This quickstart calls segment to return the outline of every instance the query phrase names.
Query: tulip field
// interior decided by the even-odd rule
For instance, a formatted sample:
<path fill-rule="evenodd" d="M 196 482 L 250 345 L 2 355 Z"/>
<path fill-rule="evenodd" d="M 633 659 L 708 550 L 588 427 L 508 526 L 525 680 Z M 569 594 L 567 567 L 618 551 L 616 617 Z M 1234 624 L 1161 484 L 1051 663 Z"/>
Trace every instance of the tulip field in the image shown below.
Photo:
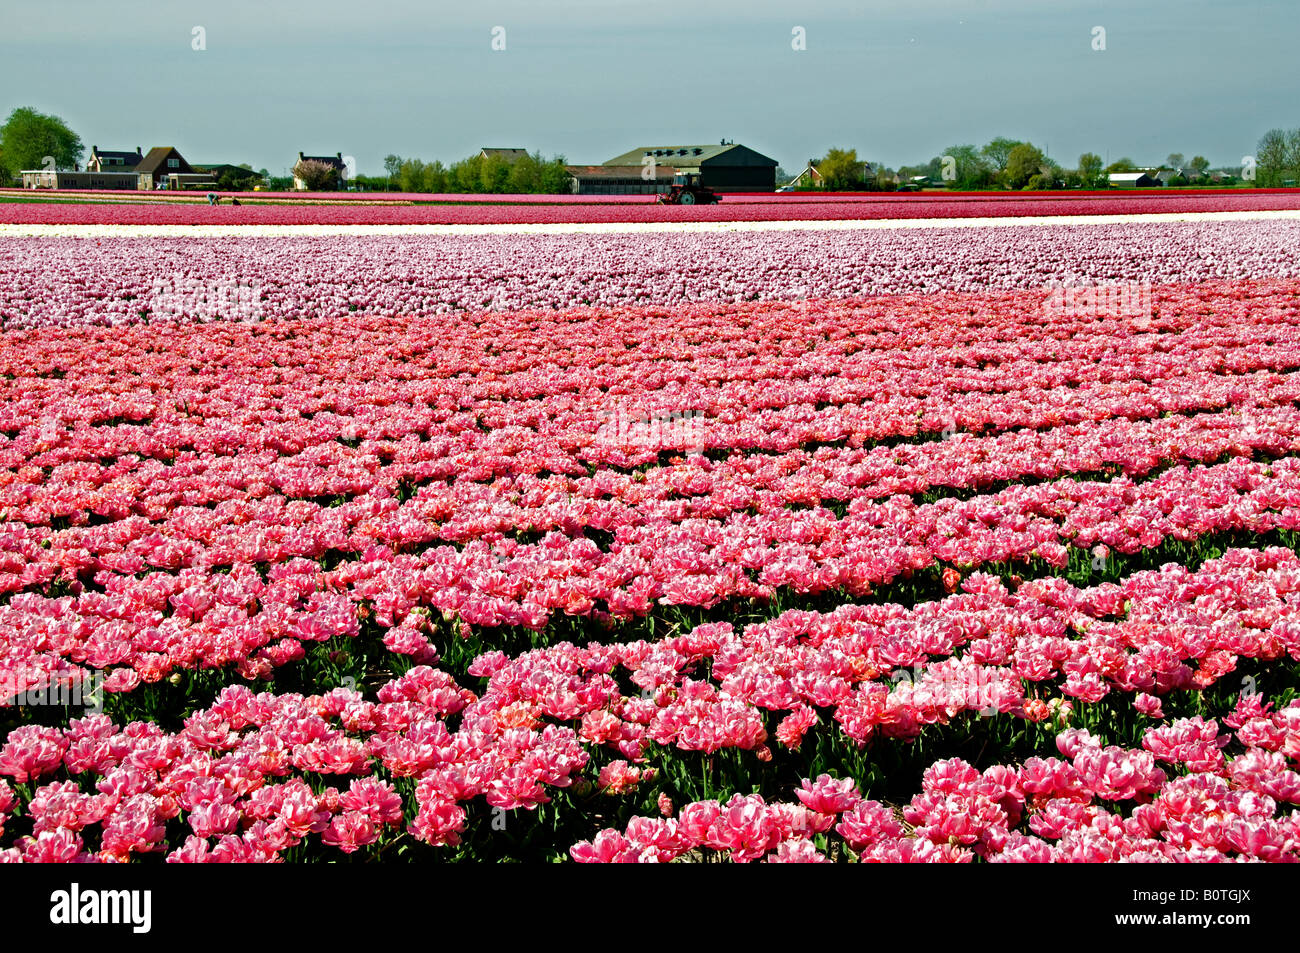
<path fill-rule="evenodd" d="M 1229 212 L 1294 210 L 1297 202 L 1293 191 L 1261 189 L 1178 189 L 1151 193 L 1079 192 L 995 193 L 725 194 L 720 204 L 689 207 L 656 205 L 653 196 L 493 195 L 463 196 L 369 193 L 314 193 L 309 203 L 301 193 L 220 193 L 224 204 L 208 205 L 202 193 L 120 193 L 92 198 L 90 193 L 0 191 L 0 235 L 5 224 L 258 225 L 417 225 L 421 224 L 504 225 L 575 223 L 614 225 L 651 222 L 813 221 L 1157 214 L 1204 214 Z M 228 200 L 237 196 L 242 203 L 236 208 Z"/>
<path fill-rule="evenodd" d="M 906 204 L 822 203 L 660 209 L 629 205 L 374 206 L 0 205 L 0 862 L 1199 862 L 1300 861 L 1300 215 L 1294 195 L 1262 193 L 1252 199 L 1113 197 L 1095 222 L 1076 200 Z"/>

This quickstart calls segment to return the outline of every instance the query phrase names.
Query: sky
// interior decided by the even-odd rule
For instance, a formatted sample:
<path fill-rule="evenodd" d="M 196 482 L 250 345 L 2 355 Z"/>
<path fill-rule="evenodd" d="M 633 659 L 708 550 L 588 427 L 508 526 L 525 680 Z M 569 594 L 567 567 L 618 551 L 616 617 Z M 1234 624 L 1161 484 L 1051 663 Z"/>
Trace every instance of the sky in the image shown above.
<path fill-rule="evenodd" d="M 486 146 L 522 148 L 593 164 L 640 146 L 715 143 L 726 137 L 774 158 L 792 172 L 833 146 L 857 149 L 860 158 L 893 166 L 923 163 L 951 146 L 1004 136 L 1033 142 L 1067 168 L 1084 152 L 1156 165 L 1172 152 L 1206 156 L 1214 166 L 1238 166 L 1267 129 L 1300 127 L 1300 72 L 1295 66 L 1300 7 L 1294 0 L 914 0 L 814 0 L 808 3 L 728 0 L 704 4 L 664 0 L 488 0 L 453 5 L 434 0 L 201 0 L 52 0 L 26 14 L 7 13 L 0 41 L 0 112 L 26 105 L 62 117 L 90 148 L 121 149 L 175 145 L 190 162 L 246 163 L 284 175 L 299 153 L 353 156 L 358 173 L 381 174 L 385 154 L 453 161 Z M 805 49 L 795 49 L 796 27 L 802 29 Z"/>

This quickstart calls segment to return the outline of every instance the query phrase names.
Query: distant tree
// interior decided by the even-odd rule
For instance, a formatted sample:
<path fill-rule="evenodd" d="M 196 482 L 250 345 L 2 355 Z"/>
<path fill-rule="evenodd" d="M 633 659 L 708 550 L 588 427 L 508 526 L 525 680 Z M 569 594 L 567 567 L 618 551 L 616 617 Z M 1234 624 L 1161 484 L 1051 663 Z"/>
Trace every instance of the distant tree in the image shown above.
<path fill-rule="evenodd" d="M 400 172 L 404 160 L 399 156 L 395 154 L 390 154 L 385 157 L 383 162 L 385 171 L 387 178 L 387 185 L 391 186 L 393 180 L 397 178 Z"/>
<path fill-rule="evenodd" d="M 292 170 L 293 175 L 304 183 L 307 190 L 312 191 L 332 190 L 337 188 L 338 180 L 337 170 L 330 164 L 311 159 L 300 159 L 295 165 Z"/>
<path fill-rule="evenodd" d="M 1016 147 L 1023 144 L 1021 141 L 997 136 L 982 148 L 981 153 L 990 163 L 997 172 L 1003 171 L 1006 167 L 1013 151 Z"/>
<path fill-rule="evenodd" d="M 424 190 L 425 170 L 425 163 L 418 159 L 407 159 L 402 162 L 395 175 L 399 189 L 404 192 L 420 192 Z"/>
<path fill-rule="evenodd" d="M 476 154 L 465 159 L 452 163 L 448 170 L 448 191 L 459 193 L 478 193 L 483 191 L 481 173 L 483 160 L 481 154 Z"/>
<path fill-rule="evenodd" d="M 221 189 L 227 191 L 250 191 L 254 185 L 261 184 L 262 177 L 244 165 L 236 168 L 247 170 L 243 173 L 230 169 L 223 170 L 216 180 L 217 186 Z"/>
<path fill-rule="evenodd" d="M 1022 189 L 1029 185 L 1030 180 L 1042 173 L 1046 161 L 1042 151 L 1028 143 L 1021 143 L 1012 149 L 1003 172 L 1004 181 L 1011 189 Z"/>
<path fill-rule="evenodd" d="M 556 155 L 543 165 L 540 176 L 539 192 L 549 194 L 560 194 L 570 191 L 570 177 L 567 167 L 567 161 L 564 155 Z"/>
<path fill-rule="evenodd" d="M 1258 142 L 1256 150 L 1256 184 L 1261 187 L 1277 187 L 1281 185 L 1287 170 L 1289 155 L 1287 134 L 1283 130 L 1274 128 L 1265 133 Z"/>
<path fill-rule="evenodd" d="M 1166 159 L 1166 165 L 1173 170 L 1181 170 L 1185 163 L 1185 156 L 1181 153 L 1170 153 Z"/>
<path fill-rule="evenodd" d="M 1209 169 L 1210 165 L 1209 161 L 1204 157 L 1199 155 L 1193 157 L 1188 164 L 1188 169 L 1198 177 L 1203 177 Z"/>
<path fill-rule="evenodd" d="M 817 167 L 824 179 L 826 187 L 833 190 L 848 190 L 860 188 L 864 180 L 864 164 L 857 156 L 856 149 L 843 149 L 832 147 L 818 163 Z"/>
<path fill-rule="evenodd" d="M 1138 171 L 1134 161 L 1127 157 L 1123 157 L 1105 167 L 1106 174 L 1119 173 Z"/>
<path fill-rule="evenodd" d="M 1092 153 L 1083 153 L 1079 159 L 1078 174 L 1083 186 L 1089 188 L 1095 187 L 1101 184 L 1103 162 L 1100 156 Z"/>
<path fill-rule="evenodd" d="M 59 117 L 43 114 L 29 107 L 21 107 L 13 110 L 0 130 L 0 152 L 4 155 L 6 164 L 14 171 L 46 168 L 45 157 L 51 156 L 56 170 L 70 170 L 77 166 L 85 150 L 82 141 Z"/>
<path fill-rule="evenodd" d="M 502 192 L 512 194 L 532 194 L 538 191 L 540 184 L 540 174 L 543 161 L 540 155 L 527 153 L 505 164 L 505 173 Z"/>
<path fill-rule="evenodd" d="M 1056 181 L 1053 175 L 1046 173 L 1039 173 L 1032 176 L 1029 180 L 1025 188 L 1031 190 L 1050 190 L 1056 186 Z"/>
<path fill-rule="evenodd" d="M 570 179 L 563 155 L 545 159 L 539 151 L 519 157 L 513 162 L 498 156 L 483 157 L 477 154 L 453 163 L 449 168 L 438 160 L 428 163 L 418 159 L 405 159 L 391 175 L 400 190 L 410 192 L 439 193 L 564 193 L 570 189 Z"/>
<path fill-rule="evenodd" d="M 950 146 L 940 158 L 940 178 L 948 183 L 949 187 L 960 190 L 986 189 L 993 183 L 994 171 L 989 162 L 974 145 Z M 942 179 L 947 157 L 952 159 L 955 178 L 950 180 Z"/>
<path fill-rule="evenodd" d="M 497 153 L 494 153 L 482 159 L 479 168 L 480 191 L 487 193 L 501 194 L 513 191 L 510 187 L 512 169 L 518 160 L 514 163 Z"/>
<path fill-rule="evenodd" d="M 455 191 L 450 180 L 450 171 L 441 160 L 434 160 L 425 168 L 424 185 L 424 190 L 431 193 L 445 193 Z"/>

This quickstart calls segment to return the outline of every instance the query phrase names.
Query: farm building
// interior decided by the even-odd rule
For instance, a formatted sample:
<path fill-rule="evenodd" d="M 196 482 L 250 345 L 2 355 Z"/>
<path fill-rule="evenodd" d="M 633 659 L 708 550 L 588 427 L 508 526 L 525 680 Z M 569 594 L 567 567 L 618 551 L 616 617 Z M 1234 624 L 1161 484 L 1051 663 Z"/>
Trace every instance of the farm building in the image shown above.
<path fill-rule="evenodd" d="M 244 165 L 236 165 L 225 163 L 193 163 L 193 167 L 200 173 L 205 173 L 213 177 L 215 187 L 222 189 L 247 189 L 254 188 L 263 182 L 261 174 Z"/>
<path fill-rule="evenodd" d="M 87 171 L 100 172 L 133 172 L 144 157 L 140 146 L 135 152 L 123 151 L 102 151 L 95 145 L 87 162 Z"/>
<path fill-rule="evenodd" d="M 138 189 L 148 191 L 159 189 L 179 189 L 189 187 L 201 187 L 214 184 L 213 176 L 196 171 L 174 147 L 154 147 L 140 161 L 133 170 L 138 177 Z"/>
<path fill-rule="evenodd" d="M 816 167 L 814 159 L 809 159 L 805 168 L 795 178 L 781 186 L 781 191 L 793 191 L 807 176 L 807 184 L 810 185 L 820 186 L 824 185 L 824 179 L 820 172 Z"/>
<path fill-rule="evenodd" d="M 480 158 L 486 159 L 494 157 L 498 157 L 504 159 L 507 163 L 512 163 L 528 155 L 527 149 L 518 148 L 503 148 L 483 147 L 479 154 Z"/>
<path fill-rule="evenodd" d="M 674 172 L 673 168 L 661 166 L 654 167 L 649 177 L 645 175 L 645 166 L 619 166 L 597 165 L 593 166 L 565 166 L 570 178 L 570 191 L 574 194 L 588 195 L 603 194 L 647 194 L 666 193 L 671 188 Z"/>
<path fill-rule="evenodd" d="M 139 148 L 135 153 L 106 151 L 102 152 L 95 145 L 86 171 L 26 170 L 21 171 L 23 189 L 89 189 L 152 190 L 165 188 L 174 189 L 211 186 L 213 178 L 192 168 L 174 147 L 155 147 L 146 155 Z"/>
<path fill-rule="evenodd" d="M 139 177 L 133 172 L 63 171 L 43 170 L 21 170 L 22 188 L 27 189 L 81 190 L 88 189 L 109 189 L 138 190 Z"/>
<path fill-rule="evenodd" d="M 312 161 L 331 166 L 335 173 L 333 188 L 340 188 L 346 174 L 346 167 L 341 152 L 333 156 L 312 156 L 304 155 L 300 150 L 298 161 Z M 295 174 L 294 179 L 294 190 L 306 190 L 307 184 Z"/>
<path fill-rule="evenodd" d="M 700 174 L 700 187 L 722 192 L 773 192 L 776 186 L 774 174 L 779 162 L 746 147 L 725 140 L 715 145 L 643 146 L 615 157 L 602 164 L 607 167 L 637 167 L 639 173 L 641 167 L 652 164 L 655 168 L 664 167 L 679 173 Z"/>
<path fill-rule="evenodd" d="M 1130 172 L 1126 173 L 1113 173 L 1109 175 L 1109 185 L 1114 188 L 1132 189 L 1161 187 L 1162 183 L 1159 179 L 1145 172 Z"/>

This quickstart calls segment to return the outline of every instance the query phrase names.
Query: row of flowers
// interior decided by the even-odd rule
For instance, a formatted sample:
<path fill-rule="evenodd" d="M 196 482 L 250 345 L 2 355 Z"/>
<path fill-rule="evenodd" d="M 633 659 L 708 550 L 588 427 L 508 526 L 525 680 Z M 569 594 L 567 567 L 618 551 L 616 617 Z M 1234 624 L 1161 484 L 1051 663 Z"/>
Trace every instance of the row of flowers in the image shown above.
<path fill-rule="evenodd" d="M 583 719 L 583 737 L 615 746 L 623 756 L 636 759 L 647 740 L 710 753 L 727 748 L 760 749 L 768 743 L 762 712 L 782 715 L 774 737 L 789 748 L 799 748 L 805 732 L 829 717 L 857 744 L 877 737 L 915 739 L 927 725 L 948 723 L 963 714 L 1012 714 L 1036 723 L 1116 693 L 1147 718 L 1162 718 L 1162 698 L 1178 691 L 1205 691 L 1249 658 L 1268 663 L 1300 658 L 1300 560 L 1292 550 L 1280 548 L 1233 550 L 1193 572 L 1175 564 L 1082 590 L 1060 579 L 1029 580 L 1011 591 L 997 578 L 975 573 L 959 583 L 965 592 L 914 607 L 847 604 L 828 612 L 792 610 L 736 633 L 730 623 L 710 623 L 662 640 L 579 647 L 566 643 L 509 658 L 497 651 L 479 657 L 469 671 L 491 678 L 484 698 L 562 720 Z M 641 693 L 623 695 L 620 677 Z"/>
<path fill-rule="evenodd" d="M 171 203 L 7 203 L 0 206 L 0 223 L 38 223 L 205 224 L 215 222 L 234 224 L 412 224 L 416 223 L 503 224 L 562 222 L 730 221 L 787 221 L 848 219 L 993 217 L 1208 212 L 1298 208 L 1295 195 L 1262 191 L 1178 192 L 1159 194 L 1087 196 L 961 196 L 935 195 L 878 197 L 858 196 L 828 201 L 784 201 L 785 196 L 768 196 L 761 203 L 731 194 L 719 205 L 665 206 L 652 204 L 643 195 L 640 202 L 533 202 L 405 205 L 341 203 L 305 205 L 202 205 Z"/>
<path fill-rule="evenodd" d="M 794 802 L 769 802 L 758 794 L 688 803 L 675 813 L 669 801 L 660 816 L 635 817 L 623 831 L 608 828 L 569 849 L 573 860 L 586 863 L 663 863 L 684 857 L 738 862 L 819 863 L 848 859 L 871 863 L 964 863 L 979 859 L 994 863 L 1207 863 L 1231 861 L 1300 862 L 1300 818 L 1290 807 L 1300 801 L 1300 774 L 1291 768 L 1297 756 L 1252 746 L 1230 762 L 1205 756 L 1230 742 L 1215 721 L 1194 717 L 1148 732 L 1139 751 L 1105 744 L 1084 730 L 1067 730 L 1056 738 L 1060 757 L 1030 758 L 1021 766 L 994 765 L 981 771 L 961 759 L 939 760 L 924 771 L 920 791 L 901 808 L 863 798 L 854 780 L 823 775 L 802 782 Z M 1233 717 L 1296 724 L 1300 704 L 1271 716 L 1252 695 Z"/>
<path fill-rule="evenodd" d="M 479 535 L 484 505 L 490 500 L 502 530 L 512 526 L 544 531 L 572 526 L 562 505 L 594 506 L 604 527 L 652 520 L 719 519 L 747 510 L 768 512 L 788 506 L 819 506 L 852 499 L 989 489 L 999 483 L 1107 473 L 1141 478 L 1173 463 L 1208 463 L 1228 457 L 1277 457 L 1295 454 L 1300 433 L 1300 378 L 1290 375 L 1279 381 L 1260 379 L 1257 400 L 1287 400 L 1285 407 L 1249 405 L 1222 412 L 1184 413 L 1138 421 L 1123 417 L 1039 430 L 1014 430 L 986 438 L 960 431 L 932 440 L 866 449 L 837 446 L 749 455 L 734 453 L 719 460 L 688 452 L 635 471 L 605 465 L 589 475 L 568 475 L 574 459 L 589 464 L 610 449 L 599 430 L 593 443 L 578 446 L 567 460 L 495 450 L 513 464 L 491 482 L 464 478 L 464 462 L 487 455 L 491 436 L 475 429 L 419 442 L 363 439 L 354 447 L 319 432 L 297 453 L 266 448 L 268 440 L 286 444 L 293 438 L 271 426 L 221 454 L 180 450 L 160 434 L 178 432 L 155 419 L 147 425 L 96 426 L 78 422 L 69 430 L 28 427 L 0 450 L 0 460 L 13 460 L 17 474 L 0 488 L 0 518 L 37 527 L 144 516 L 170 538 L 172 521 L 207 518 L 193 509 L 261 499 L 257 512 L 318 513 L 321 498 L 335 502 L 376 492 L 386 495 L 417 484 L 421 510 L 437 517 L 441 538 L 463 540 Z M 572 427 L 563 432 L 540 430 L 530 437 L 515 430 L 507 436 L 539 448 L 546 437 L 575 439 Z M 82 534 L 53 532 L 48 556 L 83 545 Z M 617 452 L 637 451 L 639 434 L 632 429 L 616 444 Z M 349 530 L 372 512 L 365 507 L 346 519 Z M 657 453 L 668 440 L 645 440 L 642 449 Z M 191 433 L 188 442 L 203 444 L 217 434 Z M 708 422 L 693 418 L 686 423 L 707 433 Z M 166 446 L 167 462 L 149 456 Z M 554 463 L 550 476 L 540 473 L 545 462 Z M 23 449 L 46 445 L 44 453 Z"/>
<path fill-rule="evenodd" d="M 646 195 L 589 195 L 518 193 L 430 193 L 381 191 L 314 193 L 287 191 L 234 192 L 222 190 L 216 194 L 258 200 L 286 199 L 301 203 L 336 202 L 363 204 L 378 202 L 431 202 L 530 204 L 642 204 L 654 201 L 654 197 Z M 1005 204 L 1010 196 L 993 192 L 906 193 L 811 191 L 779 194 L 755 192 L 724 193 L 731 203 L 777 204 L 836 203 L 905 205 L 961 202 L 986 204 L 995 207 Z M 1063 198 L 1107 203 L 1117 199 L 1144 198 L 1168 207 L 1176 207 L 1190 197 L 1242 200 L 1243 196 L 1279 194 L 1270 189 L 1238 189 L 1228 193 L 1220 190 L 1180 188 L 1176 191 L 1144 190 L 1134 194 L 1123 194 L 1110 191 L 1076 192 L 1066 196 L 1054 193 L 1028 193 L 1015 196 L 1014 201 L 1058 202 Z M 206 193 L 157 191 L 129 194 L 129 202 L 181 203 L 206 203 Z M 64 197 L 123 201 L 123 193 L 100 189 L 60 189 L 57 196 Z M 30 191 L 0 188 L 0 194 L 32 199 Z"/>
<path fill-rule="evenodd" d="M 992 291 L 1060 285 L 1059 308 L 1124 320 L 1145 310 L 1144 285 L 1297 278 L 1296 260 L 1285 250 L 1296 245 L 1300 221 L 1268 220 L 929 228 L 774 229 L 737 231 L 573 232 L 559 234 L 242 236 L 238 237 L 52 237 L 0 238 L 0 321 L 5 328 L 84 324 L 296 318 L 334 319 L 358 312 L 392 320 L 465 311 L 506 311 L 530 308 L 570 310 L 580 306 L 675 305 L 684 302 L 806 301 L 867 295 Z M 1095 286 L 1118 289 L 1087 301 L 1083 291 Z M 929 301 L 908 302 L 922 322 Z M 201 214 L 238 214 L 243 211 L 205 208 Z M 141 216 L 171 211 L 146 207 Z M 899 322 L 880 328 L 896 334 Z"/>
<path fill-rule="evenodd" d="M 264 674 L 303 651 L 300 643 L 356 635 L 358 615 L 370 614 L 385 629 L 412 617 L 414 633 L 389 632 L 390 649 L 418 656 L 427 649 L 414 610 L 431 608 L 471 626 L 515 625 L 541 630 L 554 612 L 606 619 L 648 615 L 658 604 L 710 607 L 730 598 L 770 599 L 779 592 L 814 593 L 842 590 L 859 595 L 922 570 L 1023 562 L 1033 558 L 1064 568 L 1074 547 L 1104 562 L 1111 550 L 1134 554 L 1172 540 L 1191 541 L 1212 533 L 1300 529 L 1300 459 L 1288 457 L 1271 465 L 1237 460 L 1211 467 L 1174 468 L 1145 483 L 1060 481 L 1033 486 L 1015 485 L 996 494 L 917 505 L 905 496 L 879 504 L 856 498 L 842 520 L 823 509 L 733 515 L 726 520 L 641 520 L 618 525 L 608 552 L 581 533 L 550 532 L 534 544 L 496 534 L 457 546 L 435 544 L 437 518 L 417 496 L 403 505 L 374 496 L 329 509 L 232 502 L 214 509 L 176 510 L 169 538 L 140 517 L 60 532 L 58 551 L 45 547 L 48 532 L 11 523 L 0 528 L 4 565 L 0 588 L 13 594 L 0 611 L 4 666 L 63 665 L 66 660 L 114 670 L 112 690 L 130 689 L 141 678 L 154 682 L 178 667 L 238 665 L 245 675 Z M 356 554 L 331 570 L 320 564 L 331 551 Z M 599 523 L 592 509 L 574 504 L 571 512 L 588 526 Z M 33 591 L 59 581 L 76 595 L 52 596 Z M 266 583 L 254 566 L 272 564 Z M 348 516 L 366 516 L 350 528 Z M 397 553 L 391 546 L 423 548 Z"/>
<path fill-rule="evenodd" d="M 514 657 L 489 651 L 468 668 L 488 685 L 476 695 L 429 662 L 380 687 L 373 702 L 346 688 L 308 697 L 229 687 L 174 734 L 142 721 L 119 726 L 102 714 L 73 720 L 66 729 L 27 725 L 9 732 L 0 756 L 0 829 L 23 816 L 32 832 L 0 853 L 1 860 L 128 860 L 139 854 L 167 851 L 169 860 L 274 860 L 306 841 L 353 852 L 401 830 L 431 845 L 456 846 L 477 800 L 502 812 L 534 811 L 562 790 L 578 796 L 658 796 L 664 814 L 674 813 L 665 782 L 686 757 L 738 749 L 758 763 L 772 758 L 772 744 L 797 751 L 811 734 L 841 731 L 856 744 L 894 744 L 964 716 L 990 715 L 1066 723 L 1113 690 L 1153 723 L 1136 751 L 1106 744 L 1084 731 L 1067 731 L 1056 740 L 1064 761 L 1040 757 L 979 772 L 958 761 L 933 765 L 918 795 L 899 812 L 861 799 L 852 780 L 806 782 L 793 809 L 739 794 L 726 804 L 688 803 L 676 818 L 634 821 L 623 833 L 603 831 L 571 852 L 579 860 L 667 860 L 698 850 L 726 851 L 732 859 L 818 859 L 832 825 L 848 849 L 871 860 L 1210 859 L 1213 852 L 1270 860 L 1292 859 L 1300 839 L 1282 805 L 1300 804 L 1300 702 L 1275 713 L 1260 695 L 1245 690 L 1226 720 L 1235 737 L 1204 717 L 1165 719 L 1160 706 L 1188 691 L 1204 690 L 1235 667 L 1237 657 L 1300 659 L 1300 627 L 1295 618 L 1300 562 L 1292 551 L 1234 550 L 1193 573 L 1173 565 L 1114 584 L 1079 590 L 1057 579 L 1026 583 L 1012 593 L 991 577 L 969 577 L 961 594 L 915 607 L 846 605 L 829 613 L 789 612 L 735 634 L 727 624 L 711 624 L 653 643 L 560 645 Z M 767 711 L 780 720 L 769 734 Z"/>
<path fill-rule="evenodd" d="M 566 429 L 581 429 L 589 443 L 618 443 L 619 421 L 611 417 L 696 412 L 712 445 L 748 449 L 760 435 L 747 418 L 762 416 L 796 434 L 771 433 L 758 449 L 790 449 L 820 428 L 824 439 L 876 439 L 942 430 L 1051 426 L 1114 415 L 1131 416 L 1240 404 L 1276 382 L 1264 374 L 1290 371 L 1300 360 L 1300 328 L 1295 281 L 1163 286 L 1151 299 L 1160 316 L 1107 318 L 1085 311 L 1046 317 L 1043 292 L 931 295 L 922 307 L 892 298 L 719 306 L 496 314 L 393 322 L 379 315 L 212 326 L 12 332 L 7 334 L 0 432 L 32 441 L 4 447 L 37 456 L 69 440 L 60 424 L 154 421 L 177 449 L 223 450 L 223 444 L 194 440 L 193 428 L 223 425 L 222 441 L 255 439 L 231 425 L 257 423 L 289 443 L 318 443 L 341 437 L 399 438 L 415 427 L 427 437 L 454 437 L 476 428 L 538 428 L 573 447 Z M 105 452 L 141 449 L 114 443 Z M 538 332 L 548 337 L 544 352 L 535 343 Z"/>
<path fill-rule="evenodd" d="M 922 313 L 887 300 L 799 307 L 768 305 L 576 316 L 504 315 L 481 327 L 468 321 L 433 334 L 433 323 L 346 319 L 320 324 L 121 329 L 108 341 L 102 330 L 10 334 L 0 366 L 0 461 L 14 472 L 0 487 L 7 516 L 31 523 L 140 514 L 160 520 L 171 507 L 280 493 L 291 498 L 350 496 L 434 481 L 475 482 L 551 471 L 542 491 L 579 495 L 614 481 L 639 498 L 653 497 L 662 468 L 631 488 L 625 475 L 607 471 L 658 464 L 663 449 L 731 455 L 710 480 L 748 496 L 758 472 L 805 483 L 806 444 L 844 443 L 846 449 L 818 451 L 818 472 L 833 467 L 827 498 L 923 491 L 933 485 L 976 487 L 991 481 L 1045 475 L 1042 463 L 1064 455 L 1137 474 L 1150 470 L 1152 456 L 1208 461 L 1225 451 L 1282 453 L 1291 421 L 1276 405 L 1294 405 L 1299 352 L 1293 283 L 1161 294 L 1160 333 L 1129 335 L 1089 316 L 1042 321 L 1040 294 L 932 297 Z M 865 444 L 941 437 L 952 442 L 859 451 Z M 1223 409 L 1223 413 L 1125 427 L 1127 421 Z M 973 435 L 1017 428 L 1042 430 L 979 441 Z M 699 482 L 697 461 L 667 479 Z M 542 328 L 549 340 L 545 359 L 529 341 Z M 897 322 L 908 321 L 910 350 L 898 347 Z M 884 336 L 879 348 L 852 344 L 853 336 Z"/>

